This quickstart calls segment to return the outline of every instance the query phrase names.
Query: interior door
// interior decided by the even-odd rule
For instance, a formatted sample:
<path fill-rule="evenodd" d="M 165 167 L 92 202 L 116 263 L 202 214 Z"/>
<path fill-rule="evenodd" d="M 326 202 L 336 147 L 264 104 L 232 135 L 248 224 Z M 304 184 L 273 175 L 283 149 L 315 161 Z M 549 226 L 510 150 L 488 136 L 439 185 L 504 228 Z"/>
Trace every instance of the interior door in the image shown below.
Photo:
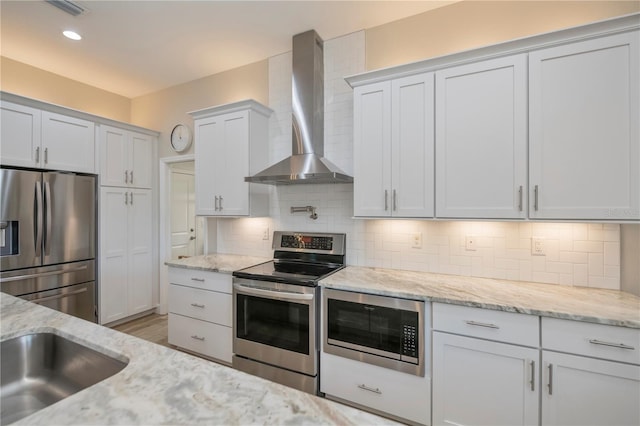
<path fill-rule="evenodd" d="M 194 256 L 196 253 L 196 237 L 195 204 L 195 180 L 193 174 L 182 170 L 174 170 L 171 174 L 171 237 L 172 259 L 176 259 L 182 256 Z"/>

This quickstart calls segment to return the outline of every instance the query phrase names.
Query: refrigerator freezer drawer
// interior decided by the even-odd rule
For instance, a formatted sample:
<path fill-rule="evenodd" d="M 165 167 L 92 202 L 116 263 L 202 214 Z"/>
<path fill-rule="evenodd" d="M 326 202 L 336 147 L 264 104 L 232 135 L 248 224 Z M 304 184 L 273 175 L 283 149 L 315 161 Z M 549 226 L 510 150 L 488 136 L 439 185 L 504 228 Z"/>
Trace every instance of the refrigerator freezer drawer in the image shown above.
<path fill-rule="evenodd" d="M 9 271 L 4 271 L 0 273 L 0 286 L 1 291 L 14 296 L 21 296 L 29 294 L 92 281 L 95 281 L 95 260 L 87 260 L 89 261 L 76 262 L 43 267 Z"/>
<path fill-rule="evenodd" d="M 97 316 L 95 299 L 95 281 L 64 287 L 52 290 L 29 294 L 21 297 L 34 303 L 71 315 L 96 323 L 97 323 Z"/>

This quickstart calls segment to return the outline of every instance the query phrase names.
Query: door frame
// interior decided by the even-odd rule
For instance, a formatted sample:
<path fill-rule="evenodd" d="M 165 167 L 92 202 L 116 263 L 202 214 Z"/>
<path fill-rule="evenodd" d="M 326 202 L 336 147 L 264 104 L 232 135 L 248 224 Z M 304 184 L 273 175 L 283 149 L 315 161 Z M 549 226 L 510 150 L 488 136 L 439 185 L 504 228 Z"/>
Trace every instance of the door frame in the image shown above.
<path fill-rule="evenodd" d="M 184 162 L 195 161 L 195 154 L 188 154 L 178 156 L 160 158 L 159 165 L 159 226 L 160 230 L 159 234 L 159 301 L 157 311 L 158 314 L 168 314 L 168 268 L 164 262 L 171 260 L 171 231 L 170 212 L 171 190 L 171 165 Z M 206 248 L 206 231 L 203 236 Z"/>

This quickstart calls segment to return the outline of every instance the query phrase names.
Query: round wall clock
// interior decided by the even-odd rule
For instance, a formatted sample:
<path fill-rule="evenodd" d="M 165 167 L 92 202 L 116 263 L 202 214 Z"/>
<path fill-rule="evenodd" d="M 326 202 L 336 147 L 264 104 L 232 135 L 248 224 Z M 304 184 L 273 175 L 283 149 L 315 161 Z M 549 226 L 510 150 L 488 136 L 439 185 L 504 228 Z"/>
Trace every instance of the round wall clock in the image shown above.
<path fill-rule="evenodd" d="M 172 129 L 170 141 L 172 149 L 178 153 L 186 151 L 191 145 L 192 141 L 192 135 L 191 131 L 189 127 L 183 124 L 178 124 Z"/>

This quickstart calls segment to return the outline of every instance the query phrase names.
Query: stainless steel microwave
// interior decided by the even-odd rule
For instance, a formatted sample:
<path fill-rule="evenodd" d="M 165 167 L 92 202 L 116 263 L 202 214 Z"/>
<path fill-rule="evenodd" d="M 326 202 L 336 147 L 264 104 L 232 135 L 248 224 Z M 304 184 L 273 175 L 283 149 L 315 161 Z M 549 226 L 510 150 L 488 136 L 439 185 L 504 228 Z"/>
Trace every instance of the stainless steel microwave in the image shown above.
<path fill-rule="evenodd" d="M 425 302 L 419 301 L 330 289 L 323 289 L 322 305 L 323 325 L 323 348 L 324 352 L 420 376 L 425 376 Z"/>

